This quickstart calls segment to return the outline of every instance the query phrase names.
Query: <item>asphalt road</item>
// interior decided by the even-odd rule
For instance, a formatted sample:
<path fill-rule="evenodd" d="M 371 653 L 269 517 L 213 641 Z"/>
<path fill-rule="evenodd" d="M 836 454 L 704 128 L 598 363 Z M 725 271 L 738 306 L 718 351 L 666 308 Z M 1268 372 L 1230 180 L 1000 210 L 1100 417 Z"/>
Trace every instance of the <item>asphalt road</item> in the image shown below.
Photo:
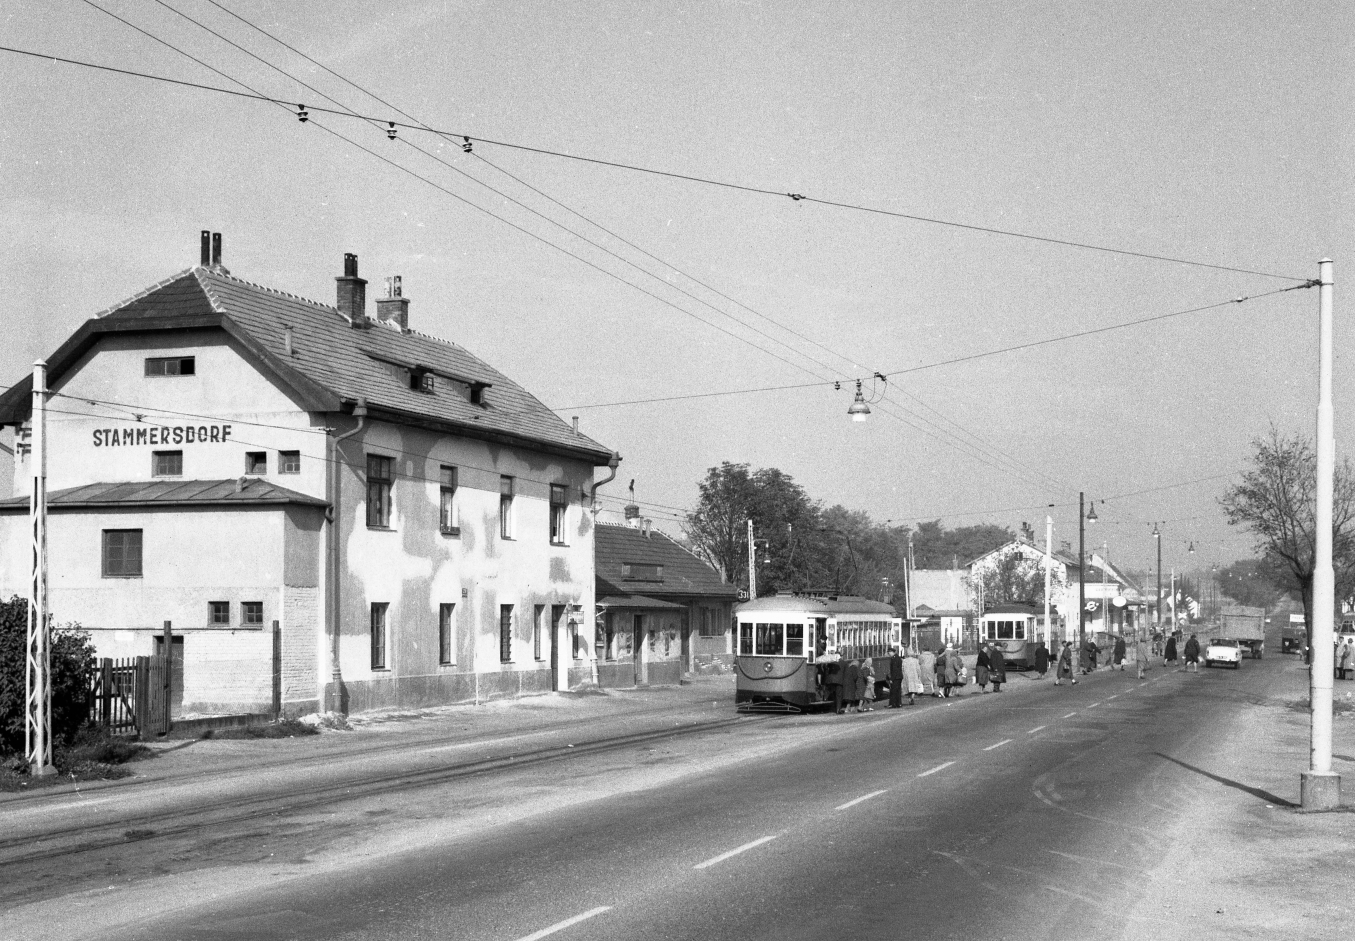
<path fill-rule="evenodd" d="M 187 939 L 471 939 L 804 938 L 1141 938 L 1173 935 L 1178 927 L 1151 899 L 1161 862 L 1183 829 L 1199 788 L 1244 787 L 1210 771 L 1238 744 L 1247 703 L 1262 700 L 1284 664 L 1277 658 L 1194 675 L 1155 669 L 1144 683 L 1132 672 L 1102 672 L 1070 688 L 1019 681 L 1011 691 L 864 715 L 748 719 L 550 756 L 527 751 L 453 774 L 451 765 L 351 786 L 299 783 L 292 798 L 252 805 L 249 815 L 206 806 L 168 818 L 163 831 L 85 851 L 51 843 L 61 852 L 4 871 L 19 937 Z"/>

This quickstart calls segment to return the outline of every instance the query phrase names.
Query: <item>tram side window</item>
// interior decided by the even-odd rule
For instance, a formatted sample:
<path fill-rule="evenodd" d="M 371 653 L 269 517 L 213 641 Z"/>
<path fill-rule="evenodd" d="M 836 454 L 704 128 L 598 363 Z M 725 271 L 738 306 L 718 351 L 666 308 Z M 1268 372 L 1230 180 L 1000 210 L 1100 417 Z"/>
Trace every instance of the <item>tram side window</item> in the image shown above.
<path fill-rule="evenodd" d="M 1014 622 L 1014 639 L 1022 640 L 1026 638 L 1027 634 L 1026 628 L 1027 626 L 1027 622 L 1025 619 Z"/>
<path fill-rule="evenodd" d="M 826 652 L 827 646 L 827 638 L 826 621 L 821 619 L 816 622 L 816 628 L 812 636 L 814 641 L 813 647 L 814 651 L 813 659 L 820 657 Z"/>
<path fill-rule="evenodd" d="M 758 623 L 756 627 L 756 647 L 755 654 L 760 655 L 781 655 L 783 650 L 784 632 L 784 624 Z"/>
<path fill-rule="evenodd" d="M 740 655 L 751 655 L 753 651 L 753 625 L 750 623 L 739 623 L 739 646 L 738 650 Z"/>
<path fill-rule="evenodd" d="M 800 657 L 804 656 L 804 624 L 786 624 L 785 655 Z"/>

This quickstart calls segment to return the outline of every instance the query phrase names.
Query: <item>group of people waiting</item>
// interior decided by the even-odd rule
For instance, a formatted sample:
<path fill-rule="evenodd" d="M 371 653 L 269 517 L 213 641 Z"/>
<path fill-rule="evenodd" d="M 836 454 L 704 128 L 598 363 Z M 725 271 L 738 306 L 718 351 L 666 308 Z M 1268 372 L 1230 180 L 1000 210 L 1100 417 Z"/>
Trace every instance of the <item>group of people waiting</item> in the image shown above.
<path fill-rule="evenodd" d="M 1346 673 L 1355 672 L 1355 637 L 1346 636 L 1344 642 L 1338 635 L 1335 639 L 1334 660 L 1334 674 L 1336 679 L 1344 680 L 1351 679 Z"/>

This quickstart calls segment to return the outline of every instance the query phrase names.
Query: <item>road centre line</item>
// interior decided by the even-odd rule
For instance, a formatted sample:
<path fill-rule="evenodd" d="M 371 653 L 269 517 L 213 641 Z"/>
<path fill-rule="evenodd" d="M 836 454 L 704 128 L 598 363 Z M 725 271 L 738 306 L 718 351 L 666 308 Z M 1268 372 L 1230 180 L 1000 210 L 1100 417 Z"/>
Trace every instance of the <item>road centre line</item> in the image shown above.
<path fill-rule="evenodd" d="M 1064 719 L 1070 718 L 1076 715 L 1076 711 L 1069 713 L 1062 717 Z"/>
<path fill-rule="evenodd" d="M 760 838 L 698 864 L 692 868 L 698 870 L 710 867 L 734 856 L 776 839 L 775 835 Z"/>
<path fill-rule="evenodd" d="M 1006 739 L 992 745 L 988 746 L 982 750 L 987 751 L 993 750 L 1006 744 L 1010 743 L 1011 739 Z"/>
<path fill-rule="evenodd" d="M 1108 701 L 1113 700 L 1118 697 L 1116 696 L 1119 694 L 1114 694 L 1108 697 Z"/>
<path fill-rule="evenodd" d="M 611 910 L 611 906 L 600 906 L 520 938 L 516 941 L 537 941 L 573 925 Z"/>
<path fill-rule="evenodd" d="M 1100 705 L 1101 704 L 1098 700 L 1098 702 L 1090 704 L 1085 708 L 1089 709 L 1094 708 Z"/>
<path fill-rule="evenodd" d="M 886 793 L 888 789 L 883 789 L 864 795 L 834 808 L 834 810 L 841 811 L 863 802 L 872 798 Z"/>
<path fill-rule="evenodd" d="M 925 777 L 940 771 L 956 763 L 953 761 L 949 761 L 928 770 L 920 773 L 916 777 Z"/>
<path fill-rule="evenodd" d="M 1038 732 L 1046 728 L 1046 725 L 1042 725 L 1030 730 L 1025 734 L 1033 734 Z"/>

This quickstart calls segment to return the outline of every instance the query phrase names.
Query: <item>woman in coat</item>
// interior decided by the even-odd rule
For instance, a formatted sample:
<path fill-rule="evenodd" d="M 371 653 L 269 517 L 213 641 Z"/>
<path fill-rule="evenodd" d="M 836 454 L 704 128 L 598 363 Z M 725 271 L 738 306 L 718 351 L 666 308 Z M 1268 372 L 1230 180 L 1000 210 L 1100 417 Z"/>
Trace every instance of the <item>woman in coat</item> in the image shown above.
<path fill-rule="evenodd" d="M 936 655 L 930 651 L 923 650 L 918 657 L 919 663 L 920 681 L 923 687 L 923 692 L 935 696 L 939 695 L 937 684 Z"/>
<path fill-rule="evenodd" d="M 918 657 L 910 654 L 903 660 L 904 686 L 909 698 L 909 705 L 915 705 L 915 696 L 925 692 L 923 680 L 924 672 Z"/>
<path fill-rule="evenodd" d="M 1037 644 L 1035 655 L 1035 667 L 1041 679 L 1045 679 L 1050 663 L 1050 654 L 1043 641 Z"/>
<path fill-rule="evenodd" d="M 1175 636 L 1169 636 L 1166 643 L 1164 658 L 1164 666 L 1169 666 L 1175 664 L 1178 659 L 1177 646 Z"/>
<path fill-rule="evenodd" d="M 1089 637 L 1080 647 L 1078 668 L 1080 673 L 1084 675 L 1090 672 L 1091 664 L 1091 641 Z"/>
<path fill-rule="evenodd" d="M 953 645 L 948 643 L 944 650 L 944 695 L 947 697 L 951 696 L 953 691 L 960 683 L 960 671 L 964 668 L 959 652 L 954 649 Z M 938 660 L 939 669 L 943 660 Z"/>
<path fill-rule="evenodd" d="M 866 658 L 861 661 L 860 676 L 858 684 L 858 712 L 873 711 L 875 675 L 872 658 Z"/>
<path fill-rule="evenodd" d="M 1184 647 L 1185 663 L 1185 669 L 1188 671 L 1193 670 L 1198 673 L 1199 658 L 1200 654 L 1200 646 L 1195 634 L 1191 634 Z"/>
<path fill-rule="evenodd" d="M 858 692 L 860 681 L 860 667 L 857 661 L 853 660 L 846 663 L 843 673 L 843 683 L 845 706 L 845 712 L 859 711 L 859 696 Z"/>
<path fill-rule="evenodd" d="M 1122 635 L 1116 638 L 1113 653 L 1113 666 L 1118 667 L 1119 671 L 1124 671 L 1124 664 L 1127 654 L 1126 643 Z"/>
<path fill-rule="evenodd" d="M 1067 677 L 1071 682 L 1075 686 L 1077 682 L 1073 672 L 1073 658 L 1071 641 L 1065 641 L 1057 663 L 1055 685 L 1061 685 L 1060 680 Z"/>
<path fill-rule="evenodd" d="M 981 692 L 986 692 L 988 683 L 990 678 L 990 663 L 988 651 L 986 646 L 980 646 L 977 656 L 975 679 L 977 684 L 980 688 Z"/>
<path fill-rule="evenodd" d="M 990 650 L 989 659 L 991 679 L 995 693 L 1000 693 L 1002 684 L 1006 682 L 1006 676 L 1005 657 L 999 645 L 994 644 Z"/>

